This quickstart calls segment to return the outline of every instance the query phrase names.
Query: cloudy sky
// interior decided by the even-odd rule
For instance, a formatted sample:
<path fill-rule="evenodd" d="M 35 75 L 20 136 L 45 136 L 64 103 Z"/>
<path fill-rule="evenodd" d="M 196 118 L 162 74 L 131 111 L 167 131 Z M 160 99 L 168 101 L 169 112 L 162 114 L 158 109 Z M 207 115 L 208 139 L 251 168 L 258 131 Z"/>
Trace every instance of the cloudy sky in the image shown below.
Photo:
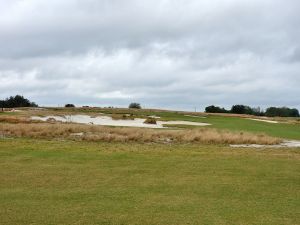
<path fill-rule="evenodd" d="M 226 107 L 239 103 L 255 106 L 287 106 L 300 108 L 300 0 L 137 0 L 0 0 L 0 99 L 19 93 L 41 105 L 50 105 L 54 106 L 72 103 L 79 105 L 112 106 L 126 106 L 133 101 L 140 102 L 144 107 L 193 110 L 196 106 L 200 111 L 207 105 L 214 104 Z"/>

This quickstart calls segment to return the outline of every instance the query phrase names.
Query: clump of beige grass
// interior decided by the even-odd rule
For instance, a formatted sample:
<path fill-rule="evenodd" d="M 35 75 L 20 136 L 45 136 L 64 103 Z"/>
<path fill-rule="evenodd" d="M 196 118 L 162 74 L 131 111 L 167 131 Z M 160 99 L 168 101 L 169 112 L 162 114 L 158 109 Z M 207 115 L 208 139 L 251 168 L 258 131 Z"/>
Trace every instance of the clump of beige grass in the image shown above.
<path fill-rule="evenodd" d="M 129 128 L 97 126 L 78 124 L 72 124 L 56 123 L 52 124 L 44 123 L 21 123 L 17 124 L 11 123 L 2 123 L 0 126 L 0 135 L 6 136 L 19 137 L 44 138 L 60 138 L 76 140 L 95 141 L 107 141 L 130 142 L 140 142 L 187 143 L 191 142 L 195 143 L 214 144 L 260 144 L 267 145 L 278 144 L 282 141 L 277 138 L 271 137 L 264 134 L 255 134 L 243 132 L 235 132 L 213 129 L 209 128 L 177 130 L 161 129 Z M 81 135 L 73 135 L 79 133 Z"/>
<path fill-rule="evenodd" d="M 146 124 L 157 124 L 157 122 L 155 118 L 149 117 L 143 122 Z"/>

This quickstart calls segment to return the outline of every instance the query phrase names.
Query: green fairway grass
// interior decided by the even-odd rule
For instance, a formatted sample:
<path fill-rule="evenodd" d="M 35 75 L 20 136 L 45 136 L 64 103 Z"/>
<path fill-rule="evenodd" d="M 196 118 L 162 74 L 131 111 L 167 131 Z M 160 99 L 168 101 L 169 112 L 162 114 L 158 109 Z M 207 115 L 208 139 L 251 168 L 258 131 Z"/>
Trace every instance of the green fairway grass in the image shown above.
<path fill-rule="evenodd" d="M 223 146 L 186 144 L 169 145 L 165 144 L 111 143 L 93 142 L 54 141 L 27 139 L 0 139 L 0 225 L 21 225 L 34 224 L 39 225 L 80 224 L 84 225 L 95 224 L 137 224 L 161 224 L 165 225 L 200 224 L 299 224 L 300 218 L 300 176 L 299 149 L 234 149 Z"/>
<path fill-rule="evenodd" d="M 291 139 L 300 140 L 300 124 L 296 124 L 278 123 L 276 124 L 258 121 L 249 120 L 249 119 L 235 117 L 213 116 L 209 116 L 204 119 L 198 119 L 198 121 L 204 122 L 211 123 L 213 128 L 226 129 L 236 131 L 246 131 L 256 133 L 263 133 L 267 134 L 271 136 L 283 138 L 287 139 Z"/>

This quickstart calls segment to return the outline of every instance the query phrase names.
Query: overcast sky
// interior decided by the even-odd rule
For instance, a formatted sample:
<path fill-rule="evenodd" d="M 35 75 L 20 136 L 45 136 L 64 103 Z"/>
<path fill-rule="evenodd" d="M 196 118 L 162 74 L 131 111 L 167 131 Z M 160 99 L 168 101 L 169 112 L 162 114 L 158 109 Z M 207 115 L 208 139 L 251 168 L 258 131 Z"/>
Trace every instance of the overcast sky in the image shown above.
<path fill-rule="evenodd" d="M 0 0 L 0 99 L 19 93 L 41 105 L 50 105 L 54 106 L 72 103 L 79 105 L 112 106 L 125 106 L 134 101 L 140 102 L 144 107 L 193 110 L 195 106 L 199 110 L 203 110 L 205 106 L 213 104 L 228 107 L 234 104 L 246 104 L 252 106 L 287 106 L 300 108 L 300 0 L 294 0 L 73 0 Z"/>

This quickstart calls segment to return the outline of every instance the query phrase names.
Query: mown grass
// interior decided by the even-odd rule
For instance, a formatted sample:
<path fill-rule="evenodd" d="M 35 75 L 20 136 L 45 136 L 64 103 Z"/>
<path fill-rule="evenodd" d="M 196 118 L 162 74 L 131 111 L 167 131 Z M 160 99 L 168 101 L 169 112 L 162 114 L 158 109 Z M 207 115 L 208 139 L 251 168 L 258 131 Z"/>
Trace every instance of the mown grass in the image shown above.
<path fill-rule="evenodd" d="M 208 116 L 207 118 L 203 119 L 199 118 L 198 121 L 204 122 L 212 124 L 211 128 L 224 129 L 235 131 L 245 131 L 249 132 L 256 133 L 262 132 L 271 136 L 283 138 L 287 139 L 291 139 L 300 140 L 300 124 L 293 124 L 283 123 L 273 124 L 259 121 L 255 121 L 247 119 L 235 117 L 212 116 Z"/>
<path fill-rule="evenodd" d="M 34 139 L 0 139 L 0 224 L 7 225 L 34 224 L 42 225 L 77 224 L 137 224 L 161 224 L 165 225 L 190 224 L 298 224 L 300 219 L 300 178 L 299 149 L 270 149 L 266 150 L 244 149 L 233 149 L 222 146 L 187 144 L 165 145 L 159 144 L 74 142 L 70 141 L 49 141 Z"/>

